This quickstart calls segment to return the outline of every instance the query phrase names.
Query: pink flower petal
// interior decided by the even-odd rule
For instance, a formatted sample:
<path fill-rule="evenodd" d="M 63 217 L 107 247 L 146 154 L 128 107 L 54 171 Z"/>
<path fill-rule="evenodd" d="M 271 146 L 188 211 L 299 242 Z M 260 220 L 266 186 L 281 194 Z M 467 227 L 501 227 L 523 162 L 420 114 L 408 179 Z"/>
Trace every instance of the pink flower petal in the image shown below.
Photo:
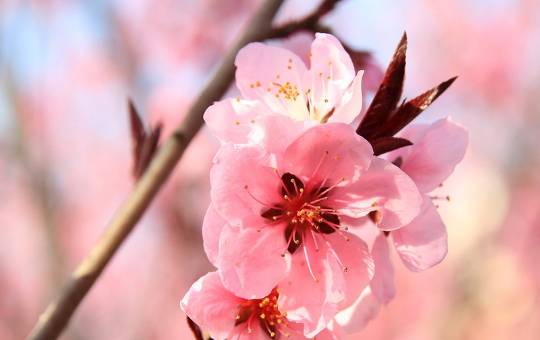
<path fill-rule="evenodd" d="M 211 198 L 215 209 L 230 225 L 239 226 L 248 220 L 253 224 L 258 218 L 263 224 L 260 214 L 265 205 L 269 206 L 280 200 L 279 191 L 280 183 L 274 171 L 270 166 L 271 160 L 268 154 L 261 148 L 227 144 L 222 146 L 216 156 L 210 173 L 211 187 Z"/>
<path fill-rule="evenodd" d="M 370 284 L 371 290 L 381 304 L 388 304 L 395 296 L 394 275 L 394 269 L 390 257 L 388 242 L 387 238 L 383 233 L 379 233 L 379 235 L 376 239 L 372 250 L 372 254 L 375 264 L 375 274 Z"/>
<path fill-rule="evenodd" d="M 360 217 L 367 214 L 361 211 L 367 209 L 372 205 L 376 205 L 372 209 L 378 209 L 382 214 L 379 227 L 385 230 L 392 230 L 397 229 L 409 223 L 419 213 L 422 202 L 422 197 L 415 184 L 406 174 L 393 164 L 385 160 L 375 157 L 372 161 L 369 169 L 361 175 L 358 181 L 347 186 L 336 188 L 336 201 L 342 204 L 340 211 L 354 217 Z"/>
<path fill-rule="evenodd" d="M 306 337 L 313 337 L 326 327 L 338 310 L 338 306 L 345 296 L 345 283 L 342 268 L 338 266 L 334 260 L 330 260 L 328 246 L 324 243 L 317 244 L 318 252 L 309 237 L 303 242 L 304 247 L 298 249 L 292 257 L 291 269 L 289 274 L 286 278 L 278 287 L 280 294 L 278 304 L 281 311 L 286 312 L 289 320 L 304 324 L 304 333 Z"/>
<path fill-rule="evenodd" d="M 329 119 L 329 122 L 339 122 L 351 124 L 358 117 L 361 112 L 362 108 L 362 81 L 363 71 L 359 71 L 352 83 L 350 87 L 346 90 L 341 98 L 340 102 L 337 106 L 335 111 Z"/>
<path fill-rule="evenodd" d="M 304 324 L 304 333 L 306 337 L 312 337 L 325 328 L 339 310 L 345 306 L 354 302 L 360 293 L 369 283 L 371 276 L 372 264 L 367 247 L 363 241 L 351 234 L 349 242 L 342 235 L 332 234 L 324 237 L 317 236 L 317 244 L 310 238 L 304 239 L 304 250 L 298 250 L 293 257 L 290 275 L 279 285 L 280 295 L 280 309 L 287 312 L 290 320 L 297 321 Z"/>
<path fill-rule="evenodd" d="M 328 327 L 322 331 L 317 335 L 315 339 L 318 340 L 337 340 L 346 339 L 346 334 L 344 330 L 337 322 L 333 321 L 328 325 Z"/>
<path fill-rule="evenodd" d="M 340 234 L 334 233 L 326 237 L 336 254 L 329 254 L 330 259 L 338 262 L 338 267 L 341 268 L 344 278 L 345 288 L 345 298 L 340 304 L 340 309 L 350 306 L 358 297 L 365 287 L 369 284 L 374 272 L 374 264 L 369 252 L 368 247 L 364 241 L 353 234 L 347 233 Z"/>
<path fill-rule="evenodd" d="M 286 251 L 287 247 L 284 235 L 284 230 L 278 226 L 264 228 L 260 230 L 253 228 L 240 229 L 226 226 L 222 230 L 219 247 L 219 255 L 217 260 L 220 276 L 225 287 L 238 296 L 249 299 L 263 298 L 269 294 L 286 275 L 290 266 L 290 258 Z"/>
<path fill-rule="evenodd" d="M 239 325 L 233 329 L 226 339 L 221 339 L 219 338 L 215 340 L 268 340 L 268 335 L 264 331 L 256 319 L 251 328 L 246 323 Z"/>
<path fill-rule="evenodd" d="M 311 65 L 309 77 L 306 80 L 306 87 L 309 91 L 310 104 L 314 109 L 316 115 L 315 119 L 319 120 L 339 104 L 341 97 L 352 81 L 355 76 L 354 66 L 349 56 L 339 41 L 332 35 L 321 33 L 317 33 L 311 48 Z M 352 122 L 352 119 L 346 122 L 348 123 Z"/>
<path fill-rule="evenodd" d="M 203 222 L 202 228 L 203 244 L 204 249 L 207 256 L 210 262 L 215 266 L 219 250 L 219 239 L 223 228 L 226 222 L 215 210 L 211 204 L 206 212 Z"/>
<path fill-rule="evenodd" d="M 316 122 L 308 120 L 304 121 L 293 120 L 293 119 L 283 115 L 265 115 L 257 118 L 252 125 L 252 130 L 249 136 L 249 141 L 253 143 L 261 145 L 267 152 L 281 155 L 289 145 L 305 131 L 316 124 Z"/>
<path fill-rule="evenodd" d="M 253 127 L 253 123 L 257 116 L 269 113 L 265 106 L 258 101 L 252 101 L 236 99 L 226 99 L 215 103 L 207 109 L 204 115 L 204 119 L 211 132 L 219 139 L 223 142 L 229 142 L 241 144 L 248 143 L 248 137 Z"/>
<path fill-rule="evenodd" d="M 316 126 L 308 130 L 299 137 L 285 150 L 284 163 L 280 170 L 289 172 L 305 180 L 309 179 L 316 183 L 324 181 L 329 185 L 333 185 L 343 180 L 352 181 L 358 177 L 360 172 L 368 168 L 373 154 L 370 144 L 364 139 L 356 134 L 355 130 L 349 125 L 341 123 L 330 123 Z"/>
<path fill-rule="evenodd" d="M 416 138 L 421 137 L 417 140 L 410 140 L 415 144 L 406 148 L 410 149 L 407 156 L 403 158 L 403 163 L 400 168 L 407 173 L 416 183 L 420 191 L 424 193 L 428 193 L 438 187 L 453 171 L 456 165 L 463 159 L 468 143 L 468 132 L 464 127 L 448 119 L 442 119 L 437 121 L 427 128 L 424 134 L 415 131 Z M 404 136 L 408 135 L 405 130 Z"/>
<path fill-rule="evenodd" d="M 309 117 L 302 83 L 307 73 L 306 66 L 295 54 L 285 49 L 260 43 L 251 43 L 239 51 L 235 63 L 237 67 L 236 76 L 236 83 L 243 96 L 248 99 L 258 99 L 265 103 L 269 109 L 277 114 L 286 114 L 297 120 L 303 120 Z"/>
<path fill-rule="evenodd" d="M 445 257 L 447 253 L 447 235 L 446 228 L 437 210 L 432 203 L 430 198 L 425 195 L 422 211 L 410 224 L 402 228 L 391 233 L 396 249 L 401 259 L 407 268 L 413 271 L 420 271 L 425 270 L 441 262 Z"/>
<path fill-rule="evenodd" d="M 380 303 L 371 291 L 370 287 L 366 287 L 360 296 L 352 306 L 338 313 L 335 318 L 337 323 L 342 327 L 344 331 L 350 334 L 359 332 L 365 328 L 368 323 L 376 317 L 380 309 Z"/>
<path fill-rule="evenodd" d="M 244 301 L 226 290 L 222 284 L 218 274 L 215 271 L 207 274 L 194 283 L 181 301 L 181 306 L 184 311 L 196 324 L 216 338 L 221 339 L 225 338 L 233 329 L 236 315 L 237 315 L 239 304 Z"/>

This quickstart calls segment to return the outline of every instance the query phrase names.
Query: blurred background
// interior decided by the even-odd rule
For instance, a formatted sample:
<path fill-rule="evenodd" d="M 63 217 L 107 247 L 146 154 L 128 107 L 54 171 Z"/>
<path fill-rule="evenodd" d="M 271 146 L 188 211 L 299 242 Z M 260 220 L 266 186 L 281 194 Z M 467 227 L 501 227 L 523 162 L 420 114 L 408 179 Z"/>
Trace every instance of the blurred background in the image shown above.
<path fill-rule="evenodd" d="M 25 338 L 40 313 L 68 275 L 95 244 L 107 222 L 133 186 L 130 132 L 125 105 L 129 95 L 149 124 L 164 123 L 164 137 L 170 134 L 226 49 L 261 0 L 26 0 L 0 0 L 0 340 Z M 373 52 L 373 65 L 367 70 L 369 79 L 376 82 L 405 29 L 409 37 L 405 95 L 410 98 L 452 76 L 459 75 L 458 81 L 419 119 L 426 122 L 448 115 L 470 128 L 471 143 L 465 159 L 444 187 L 452 200 L 439 206 L 449 231 L 449 255 L 442 264 L 424 273 L 409 273 L 396 258 L 397 296 L 364 331 L 350 339 L 525 339 L 537 339 L 540 332 L 540 151 L 540 3 L 536 0 L 430 0 L 393 1 L 345 0 L 324 21 L 348 46 Z M 178 302 L 195 279 L 212 269 L 202 250 L 200 225 L 209 200 L 208 170 L 218 143 L 204 128 L 190 147 L 168 183 L 78 310 L 63 339 L 185 339 L 191 338 Z M 300 17 L 317 5 L 317 1 L 287 1 L 276 21 Z M 300 51 L 310 37 L 306 34 L 284 43 Z M 373 91 L 373 85 L 365 84 L 365 92 Z"/>

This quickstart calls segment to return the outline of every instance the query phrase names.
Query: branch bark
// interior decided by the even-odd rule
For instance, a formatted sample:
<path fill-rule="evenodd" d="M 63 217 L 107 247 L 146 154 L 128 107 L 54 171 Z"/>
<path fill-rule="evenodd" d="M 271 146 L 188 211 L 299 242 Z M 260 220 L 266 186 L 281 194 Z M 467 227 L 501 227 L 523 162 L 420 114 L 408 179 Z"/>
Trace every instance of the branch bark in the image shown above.
<path fill-rule="evenodd" d="M 328 27 L 320 24 L 320 19 L 334 9 L 337 3 L 342 0 L 323 0 L 313 12 L 301 19 L 286 23 L 272 30 L 266 38 L 269 39 L 273 39 L 284 38 L 296 32 L 303 30 L 314 32 L 323 32 L 328 33 L 329 31 Z"/>

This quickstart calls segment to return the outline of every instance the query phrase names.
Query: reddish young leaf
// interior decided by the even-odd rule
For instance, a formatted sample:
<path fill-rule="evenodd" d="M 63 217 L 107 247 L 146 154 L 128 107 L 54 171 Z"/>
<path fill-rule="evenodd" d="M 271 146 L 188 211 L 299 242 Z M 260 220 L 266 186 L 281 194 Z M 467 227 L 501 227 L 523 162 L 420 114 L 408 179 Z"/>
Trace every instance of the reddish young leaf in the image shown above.
<path fill-rule="evenodd" d="M 161 133 L 161 124 L 159 124 L 154 128 L 147 132 L 141 118 L 136 109 L 131 99 L 128 99 L 128 109 L 131 134 L 133 146 L 133 175 L 136 179 L 140 177 L 148 165 L 158 147 L 159 138 Z"/>
<path fill-rule="evenodd" d="M 204 340 L 203 334 L 199 326 L 192 320 L 188 317 L 186 317 L 188 325 L 192 332 L 196 340 Z"/>
<path fill-rule="evenodd" d="M 387 120 L 390 115 L 395 109 L 401 97 L 402 93 L 405 73 L 407 42 L 407 36 L 405 32 L 400 42 L 385 73 L 383 80 L 376 93 L 373 100 L 367 110 L 365 115 L 356 132 L 367 139 L 373 135 L 378 127 Z"/>
<path fill-rule="evenodd" d="M 443 82 L 437 86 L 410 100 L 399 106 L 393 115 L 389 119 L 375 134 L 376 137 L 387 137 L 392 136 L 398 132 L 408 124 L 422 112 L 442 94 L 446 91 L 451 84 L 458 78 L 454 77 L 448 80 Z"/>
<path fill-rule="evenodd" d="M 393 137 L 381 137 L 377 138 L 371 142 L 374 152 L 376 156 L 407 146 L 412 145 L 412 143 L 408 140 L 403 138 Z"/>
<path fill-rule="evenodd" d="M 140 154 L 145 136 L 145 131 L 143 123 L 136 109 L 132 100 L 128 98 L 128 110 L 133 148 L 134 163 L 137 164 L 138 162 L 138 158 Z"/>
<path fill-rule="evenodd" d="M 162 127 L 159 123 L 155 128 L 153 128 L 147 136 L 145 136 L 140 152 L 138 160 L 136 172 L 137 179 L 145 171 L 157 149 Z"/>

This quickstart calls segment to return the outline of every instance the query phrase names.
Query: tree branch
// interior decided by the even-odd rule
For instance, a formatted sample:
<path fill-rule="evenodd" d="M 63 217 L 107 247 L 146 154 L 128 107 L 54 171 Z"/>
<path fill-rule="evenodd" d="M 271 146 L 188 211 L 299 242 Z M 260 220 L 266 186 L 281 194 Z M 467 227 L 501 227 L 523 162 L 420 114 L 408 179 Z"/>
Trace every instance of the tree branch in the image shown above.
<path fill-rule="evenodd" d="M 174 133 L 160 148 L 129 196 L 112 219 L 102 237 L 87 256 L 71 275 L 59 294 L 48 306 L 41 316 L 28 337 L 32 340 L 45 340 L 56 339 L 66 326 L 76 309 L 102 272 L 112 257 L 140 219 L 163 184 L 169 176 L 190 142 L 203 124 L 203 113 L 213 102 L 219 100 L 225 93 L 234 79 L 234 60 L 239 50 L 249 42 L 286 36 L 302 29 L 313 29 L 321 17 L 330 11 L 339 0 L 325 0 L 313 13 L 302 20 L 277 28 L 272 28 L 272 21 L 284 0 L 266 0 L 249 22 L 244 32 L 223 59 L 218 69 L 192 105 L 184 120 Z"/>
<path fill-rule="evenodd" d="M 320 24 L 320 19 L 334 9 L 335 5 L 341 0 L 324 0 L 315 10 L 304 18 L 287 23 L 277 27 L 270 32 L 266 39 L 273 39 L 284 38 L 299 31 L 304 30 L 315 32 L 328 32 L 329 30 L 327 27 Z"/>

